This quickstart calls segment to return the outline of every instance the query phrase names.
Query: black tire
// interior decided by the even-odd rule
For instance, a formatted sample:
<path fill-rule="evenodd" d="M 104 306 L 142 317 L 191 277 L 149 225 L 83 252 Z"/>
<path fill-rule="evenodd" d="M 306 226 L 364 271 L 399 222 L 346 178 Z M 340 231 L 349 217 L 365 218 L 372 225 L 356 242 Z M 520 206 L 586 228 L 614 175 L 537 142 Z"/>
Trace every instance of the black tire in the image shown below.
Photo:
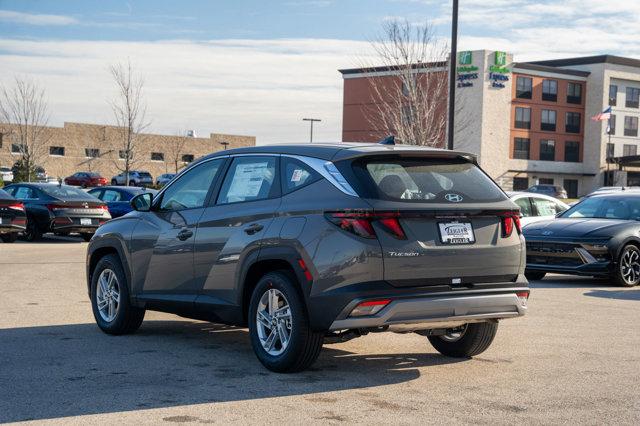
<path fill-rule="evenodd" d="M 143 322 L 145 310 L 131 305 L 129 295 L 128 284 L 119 259 L 116 255 L 106 255 L 99 260 L 92 274 L 90 294 L 93 314 L 97 324 L 102 331 L 108 334 L 117 335 L 129 334 L 135 332 Z M 112 321 L 108 322 L 102 317 L 98 309 L 97 302 L 97 287 L 99 278 L 101 274 L 106 269 L 110 269 L 115 275 L 119 284 L 119 305 L 116 311 L 116 315 Z"/>
<path fill-rule="evenodd" d="M 91 233 L 82 233 L 80 234 L 84 241 L 89 242 L 93 236 L 95 234 Z"/>
<path fill-rule="evenodd" d="M 12 243 L 16 241 L 18 233 L 9 233 L 8 234 L 4 234 L 0 235 L 0 240 L 5 243 Z"/>
<path fill-rule="evenodd" d="M 313 364 L 317 358 L 323 345 L 324 333 L 315 331 L 310 328 L 309 321 L 303 299 L 299 291 L 295 278 L 285 271 L 269 272 L 261 278 L 251 296 L 248 317 L 249 332 L 252 346 L 256 355 L 261 363 L 268 369 L 275 372 L 284 373 L 296 372 L 304 370 Z M 257 312 L 261 297 L 270 289 L 279 290 L 284 296 L 289 304 L 291 313 L 291 329 L 289 343 L 284 352 L 276 356 L 269 354 L 263 347 L 260 341 L 256 324 Z"/>
<path fill-rule="evenodd" d="M 39 241 L 42 237 L 42 232 L 39 228 L 34 219 L 28 219 L 27 227 L 23 234 L 26 241 L 31 242 Z"/>
<path fill-rule="evenodd" d="M 446 336 L 428 336 L 429 341 L 437 351 L 446 356 L 460 358 L 466 358 L 475 356 L 485 351 L 491 344 L 497 332 L 498 326 L 498 322 L 485 322 L 481 323 L 476 323 L 466 324 L 464 331 L 460 337 L 456 340 L 446 340 Z"/>
<path fill-rule="evenodd" d="M 114 179 L 111 180 L 111 185 L 114 186 L 118 185 L 117 184 L 117 181 Z"/>
<path fill-rule="evenodd" d="M 546 273 L 545 272 L 537 271 L 525 271 L 525 276 L 529 281 L 534 280 L 541 280 L 545 277 Z"/>
<path fill-rule="evenodd" d="M 612 280 L 615 285 L 625 287 L 633 287 L 640 284 L 640 249 L 636 246 L 632 244 L 626 244 L 621 251 L 617 263 L 616 268 L 612 276 Z M 625 267 L 625 259 L 628 255 L 632 261 L 631 267 L 633 270 L 629 275 L 629 267 Z M 627 271 L 627 275 L 625 277 L 625 271 Z"/>

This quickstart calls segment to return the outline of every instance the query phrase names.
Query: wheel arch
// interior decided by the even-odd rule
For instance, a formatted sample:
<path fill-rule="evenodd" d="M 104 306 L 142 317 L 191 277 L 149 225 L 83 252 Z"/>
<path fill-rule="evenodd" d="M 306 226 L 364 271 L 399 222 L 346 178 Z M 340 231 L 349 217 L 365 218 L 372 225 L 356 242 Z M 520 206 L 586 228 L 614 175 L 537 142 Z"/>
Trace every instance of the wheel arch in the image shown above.
<path fill-rule="evenodd" d="M 640 250 L 640 238 L 636 236 L 632 235 L 628 235 L 623 237 L 616 243 L 615 252 L 615 258 L 611 260 L 616 264 L 618 264 L 619 258 L 625 246 L 629 244 L 633 244 Z"/>
<path fill-rule="evenodd" d="M 87 282 L 88 292 L 90 293 L 91 284 L 93 272 L 100 259 L 108 255 L 112 254 L 116 255 L 119 259 L 127 279 L 127 284 L 129 287 L 129 293 L 132 298 L 130 285 L 132 276 L 128 260 L 125 254 L 125 250 L 121 241 L 115 238 L 111 238 L 107 239 L 100 239 L 90 244 L 87 259 Z"/>
<path fill-rule="evenodd" d="M 285 271 L 292 275 L 298 285 L 297 287 L 305 302 L 305 309 L 308 309 L 307 304 L 311 283 L 306 279 L 305 272 L 299 262 L 303 257 L 295 248 L 287 246 L 274 246 L 266 248 L 262 248 L 258 251 L 252 253 L 246 258 L 241 267 L 238 282 L 238 297 L 239 306 L 241 306 L 243 318 L 246 322 L 251 294 L 262 276 L 270 272 L 279 271 Z"/>

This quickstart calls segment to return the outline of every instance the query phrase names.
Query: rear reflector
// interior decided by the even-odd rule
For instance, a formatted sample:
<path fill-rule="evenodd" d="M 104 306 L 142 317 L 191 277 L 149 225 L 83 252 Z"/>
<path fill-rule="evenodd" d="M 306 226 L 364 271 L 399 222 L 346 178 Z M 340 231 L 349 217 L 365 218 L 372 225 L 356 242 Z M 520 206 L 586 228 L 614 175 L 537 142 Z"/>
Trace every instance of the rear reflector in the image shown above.
<path fill-rule="evenodd" d="M 403 240 L 407 238 L 398 219 L 400 214 L 396 212 L 379 212 L 374 213 L 370 212 L 333 212 L 324 214 L 326 218 L 337 226 L 346 231 L 364 238 L 376 239 L 376 233 L 371 223 L 376 222 L 382 226 L 381 227 L 395 238 Z"/>
<path fill-rule="evenodd" d="M 390 303 L 392 299 L 383 299 L 381 300 L 366 301 L 359 304 L 351 311 L 350 316 L 352 317 L 367 316 L 374 315 L 380 311 Z"/>
<path fill-rule="evenodd" d="M 517 292 L 516 294 L 522 306 L 525 307 L 527 306 L 527 303 L 529 296 L 530 293 L 527 291 L 523 291 L 521 292 Z"/>
<path fill-rule="evenodd" d="M 313 281 L 313 277 L 307 267 L 306 264 L 303 259 L 299 259 L 298 262 L 299 265 L 303 271 L 304 274 L 307 281 L 310 283 Z"/>

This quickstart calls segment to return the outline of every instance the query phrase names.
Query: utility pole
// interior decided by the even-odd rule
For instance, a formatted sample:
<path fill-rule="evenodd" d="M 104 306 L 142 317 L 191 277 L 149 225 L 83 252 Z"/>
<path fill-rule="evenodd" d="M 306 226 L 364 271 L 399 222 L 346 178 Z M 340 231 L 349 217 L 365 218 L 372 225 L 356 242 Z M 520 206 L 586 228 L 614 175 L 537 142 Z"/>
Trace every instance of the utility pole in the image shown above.
<path fill-rule="evenodd" d="M 458 0 L 453 0 L 452 21 L 451 44 L 450 62 L 449 71 L 449 88 L 448 133 L 447 149 L 451 150 L 453 149 L 454 135 L 455 94 L 456 82 L 457 48 L 457 38 L 458 16 Z"/>
<path fill-rule="evenodd" d="M 310 123 L 310 143 L 314 142 L 313 141 L 313 126 L 314 122 L 321 122 L 321 119 L 309 118 L 303 118 L 303 121 L 309 121 Z"/>

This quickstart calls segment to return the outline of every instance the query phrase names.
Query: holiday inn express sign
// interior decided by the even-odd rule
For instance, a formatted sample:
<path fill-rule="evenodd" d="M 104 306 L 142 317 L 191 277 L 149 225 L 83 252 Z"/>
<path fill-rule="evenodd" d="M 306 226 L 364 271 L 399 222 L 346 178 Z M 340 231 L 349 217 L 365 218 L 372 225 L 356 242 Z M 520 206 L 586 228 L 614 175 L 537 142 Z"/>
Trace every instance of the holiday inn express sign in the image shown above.
<path fill-rule="evenodd" d="M 457 61 L 458 65 L 456 69 L 457 73 L 457 88 L 472 87 L 474 80 L 480 79 L 479 67 L 473 64 L 473 51 L 463 51 L 458 53 Z M 494 51 L 494 57 L 493 64 L 488 66 L 488 78 L 490 82 L 490 87 L 499 89 L 506 87 L 505 84 L 509 79 L 510 70 L 507 66 L 507 53 L 503 51 Z"/>
<path fill-rule="evenodd" d="M 471 51 L 458 52 L 457 82 L 458 80 L 457 87 L 461 88 L 466 87 L 473 86 L 473 80 L 478 79 L 478 75 L 479 67 L 472 65 L 473 60 Z"/>

